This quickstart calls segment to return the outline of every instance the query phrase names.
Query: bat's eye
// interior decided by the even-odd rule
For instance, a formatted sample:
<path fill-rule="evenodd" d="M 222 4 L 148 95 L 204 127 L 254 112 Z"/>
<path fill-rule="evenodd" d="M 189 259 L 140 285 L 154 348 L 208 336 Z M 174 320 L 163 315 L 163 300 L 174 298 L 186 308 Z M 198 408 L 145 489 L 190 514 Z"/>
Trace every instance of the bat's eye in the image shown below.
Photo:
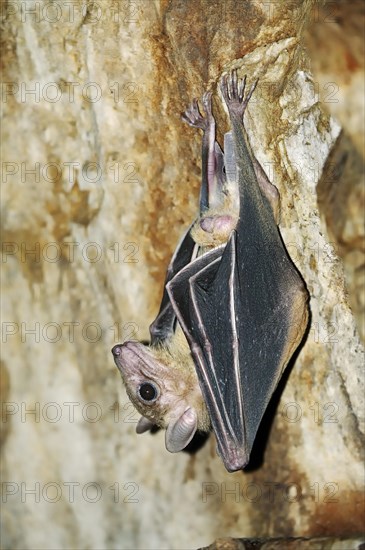
<path fill-rule="evenodd" d="M 159 390 L 158 389 L 153 383 L 149 382 L 143 382 L 140 387 L 138 391 L 139 395 L 143 401 L 150 403 L 156 401 L 157 398 L 159 394 Z"/>

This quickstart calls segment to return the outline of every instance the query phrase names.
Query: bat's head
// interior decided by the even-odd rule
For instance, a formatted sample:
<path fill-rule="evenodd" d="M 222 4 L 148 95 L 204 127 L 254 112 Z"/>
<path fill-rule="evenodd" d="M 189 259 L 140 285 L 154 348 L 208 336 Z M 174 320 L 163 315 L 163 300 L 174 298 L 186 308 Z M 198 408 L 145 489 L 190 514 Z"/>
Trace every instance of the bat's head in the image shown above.
<path fill-rule="evenodd" d="M 154 425 L 167 429 L 166 434 L 166 448 L 173 453 L 182 450 L 191 440 L 197 430 L 209 431 L 209 417 L 201 393 L 192 360 L 189 354 L 180 352 L 176 343 L 168 347 L 158 347 L 146 346 L 136 341 L 130 341 L 114 346 L 112 351 L 116 365 L 121 373 L 129 398 L 142 417 L 137 426 L 137 434 L 148 430 Z"/>

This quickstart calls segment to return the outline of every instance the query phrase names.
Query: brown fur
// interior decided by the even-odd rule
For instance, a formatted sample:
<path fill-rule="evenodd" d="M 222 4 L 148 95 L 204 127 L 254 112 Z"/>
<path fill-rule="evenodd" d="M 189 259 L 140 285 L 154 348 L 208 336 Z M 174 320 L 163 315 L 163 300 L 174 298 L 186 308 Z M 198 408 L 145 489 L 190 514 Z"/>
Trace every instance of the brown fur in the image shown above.
<path fill-rule="evenodd" d="M 191 407 L 196 411 L 198 419 L 198 430 L 210 431 L 210 422 L 206 407 L 202 396 L 190 350 L 182 332 L 179 328 L 168 343 L 157 347 L 147 347 L 137 343 L 133 344 L 138 352 L 122 362 L 121 369 L 123 379 L 129 397 L 136 408 L 143 416 L 160 427 L 166 428 L 172 420 L 180 416 L 187 408 Z M 144 402 L 139 398 L 138 389 L 143 382 L 153 382 L 158 388 L 160 392 L 157 400 L 150 404 Z"/>

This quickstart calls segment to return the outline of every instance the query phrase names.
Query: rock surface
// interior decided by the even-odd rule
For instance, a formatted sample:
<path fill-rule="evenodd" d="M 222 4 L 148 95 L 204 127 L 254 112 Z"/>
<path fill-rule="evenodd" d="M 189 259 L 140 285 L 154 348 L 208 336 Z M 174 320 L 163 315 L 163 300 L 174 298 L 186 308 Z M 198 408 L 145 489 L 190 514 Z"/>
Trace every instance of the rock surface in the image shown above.
<path fill-rule="evenodd" d="M 286 538 L 259 539 L 220 539 L 208 547 L 200 550 L 311 550 L 315 549 L 326 550 L 363 550 L 364 546 L 364 541 L 361 537 L 349 539 L 349 538 L 344 539 L 328 537 L 304 538 L 293 538 L 295 537 Z"/>
<path fill-rule="evenodd" d="M 363 269 L 361 188 L 353 178 L 349 158 L 360 164 L 357 140 L 341 130 L 342 114 L 334 120 L 319 100 L 303 33 L 324 21 L 316 1 L 306 0 L 271 3 L 257 1 L 160 0 L 47 2 L 19 1 L 4 3 L 2 176 L 3 306 L 2 416 L 3 548 L 149 548 L 197 548 L 223 537 L 315 536 L 350 537 L 363 531 L 363 463 L 364 421 L 363 352 L 359 334 L 363 286 L 357 274 Z M 306 340 L 271 409 L 257 444 L 257 468 L 229 475 L 216 455 L 214 437 L 195 455 L 172 455 L 165 451 L 163 434 L 135 436 L 136 415 L 128 401 L 109 350 L 115 343 L 128 338 L 148 339 L 148 327 L 158 309 L 166 266 L 181 234 L 196 214 L 200 181 L 200 136 L 181 122 L 180 114 L 191 100 L 216 84 L 221 74 L 232 67 L 260 82 L 249 107 L 246 122 L 253 150 L 280 192 L 282 201 L 281 232 L 291 257 L 303 275 L 311 295 L 311 323 Z M 217 99 L 214 104 L 221 138 L 227 121 Z M 328 177 L 331 158 L 341 170 Z M 351 99 L 345 106 L 353 115 Z M 346 287 L 345 270 L 351 274 Z"/>

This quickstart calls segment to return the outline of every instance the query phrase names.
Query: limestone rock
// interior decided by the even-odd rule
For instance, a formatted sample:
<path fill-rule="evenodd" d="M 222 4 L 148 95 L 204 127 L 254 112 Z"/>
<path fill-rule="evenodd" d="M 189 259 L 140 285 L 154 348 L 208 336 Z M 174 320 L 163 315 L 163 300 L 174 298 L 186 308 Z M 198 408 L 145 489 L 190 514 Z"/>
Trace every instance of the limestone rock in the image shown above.
<path fill-rule="evenodd" d="M 3 442 L 1 468 L 3 485 L 2 542 L 4 548 L 199 548 L 220 537 L 351 537 L 362 531 L 364 414 L 363 351 L 350 302 L 359 304 L 360 279 L 346 287 L 342 257 L 352 256 L 351 265 L 362 266 L 360 212 L 348 198 L 362 195 L 348 177 L 344 195 L 336 179 L 327 182 L 328 164 L 341 139 L 341 116 L 336 120 L 323 108 L 315 88 L 303 34 L 317 10 L 317 1 L 301 0 L 267 3 L 260 0 L 213 2 L 208 0 L 54 1 L 19 0 L 1 4 L 4 16 L 2 173 L 3 193 L 2 231 L 3 249 Z M 215 90 L 220 75 L 232 67 L 260 82 L 248 110 L 246 122 L 253 150 L 280 192 L 282 201 L 281 233 L 294 262 L 303 275 L 311 295 L 311 322 L 308 335 L 270 410 L 257 444 L 257 468 L 229 475 L 216 455 L 213 435 L 199 453 L 171 455 L 164 448 L 163 434 L 135 436 L 137 417 L 127 399 L 109 349 L 125 338 L 148 339 L 148 327 L 158 309 L 166 266 L 181 234 L 196 214 L 200 180 L 200 136 L 180 120 L 180 113 L 209 87 Z M 221 137 L 228 122 L 216 99 L 214 105 Z M 340 198 L 346 204 L 338 218 L 328 210 L 339 206 Z M 338 248 L 339 234 L 348 247 L 343 255 Z M 350 143 L 351 156 L 359 153 Z"/>

